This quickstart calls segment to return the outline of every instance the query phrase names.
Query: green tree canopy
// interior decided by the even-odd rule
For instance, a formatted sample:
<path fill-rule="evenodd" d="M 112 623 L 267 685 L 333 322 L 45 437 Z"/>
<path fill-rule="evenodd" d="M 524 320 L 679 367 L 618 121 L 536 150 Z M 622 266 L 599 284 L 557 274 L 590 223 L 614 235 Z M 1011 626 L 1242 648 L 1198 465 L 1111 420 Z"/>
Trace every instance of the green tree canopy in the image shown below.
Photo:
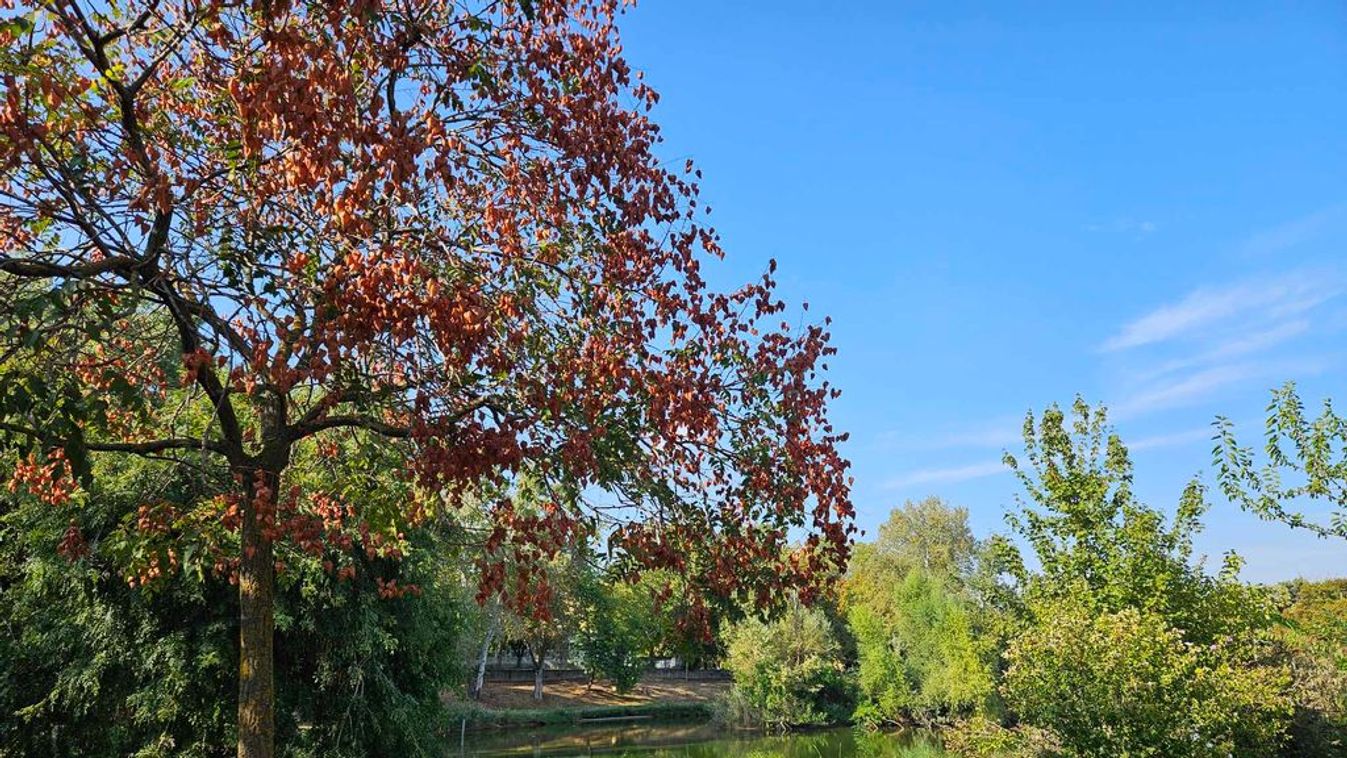
<path fill-rule="evenodd" d="M 1217 419 L 1217 445 L 1213 454 L 1221 488 L 1230 500 L 1265 519 L 1277 521 L 1327 537 L 1347 539 L 1347 420 L 1335 412 L 1331 400 L 1325 399 L 1318 417 L 1309 418 L 1293 382 L 1273 391 L 1267 410 L 1263 447 L 1264 463 L 1260 468 L 1253 448 L 1240 445 L 1235 435 L 1233 422 L 1223 416 Z M 1297 500 L 1315 500 L 1325 503 L 1331 510 L 1326 519 L 1317 520 L 1293 509 Z"/>
<path fill-rule="evenodd" d="M 1026 420 L 1024 466 L 1014 455 L 1005 456 L 1029 496 L 1009 522 L 1037 558 L 1039 568 L 1031 573 L 1013 545 L 1004 545 L 1027 599 L 1023 629 L 1007 649 L 1008 670 L 1003 688 L 1009 706 L 1032 724 L 1054 731 L 1067 749 L 1082 756 L 1266 754 L 1276 743 L 1290 716 L 1286 671 L 1273 661 L 1270 629 L 1276 617 L 1268 592 L 1239 582 L 1239 557 L 1228 553 L 1220 573 L 1210 576 L 1194 558 L 1192 543 L 1206 508 L 1201 485 L 1194 481 L 1184 490 L 1173 518 L 1136 500 L 1132 490 L 1133 468 L 1125 446 L 1107 424 L 1106 411 L 1076 399 L 1070 418 L 1056 406 Z"/>
<path fill-rule="evenodd" d="M 897 722 L 909 719 L 927 720 L 979 706 L 993 690 L 989 645 L 983 634 L 986 609 L 975 589 L 986 549 L 974 538 L 967 522 L 967 510 L 931 497 L 894 509 L 873 543 L 859 543 L 842 590 L 847 616 L 857 646 L 859 686 L 862 698 L 856 716 L 866 722 Z"/>

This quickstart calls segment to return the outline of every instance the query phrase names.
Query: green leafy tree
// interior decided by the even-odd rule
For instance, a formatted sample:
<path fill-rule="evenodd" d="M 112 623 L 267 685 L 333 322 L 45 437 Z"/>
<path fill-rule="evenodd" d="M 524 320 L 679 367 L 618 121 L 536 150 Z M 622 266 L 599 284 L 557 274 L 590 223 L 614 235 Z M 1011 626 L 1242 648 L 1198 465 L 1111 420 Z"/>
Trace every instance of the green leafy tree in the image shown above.
<path fill-rule="evenodd" d="M 1347 539 L 1347 420 L 1335 412 L 1331 400 L 1325 399 L 1318 417 L 1309 418 L 1293 382 L 1273 391 L 1267 410 L 1263 448 L 1264 462 L 1260 467 L 1253 449 L 1237 442 L 1232 421 L 1222 416 L 1216 421 L 1217 443 L 1214 456 L 1221 488 L 1229 499 L 1265 519 L 1276 521 L 1326 537 Z M 1326 519 L 1317 520 L 1293 509 L 1296 500 L 1316 500 L 1325 503 L 1331 510 Z"/>
<path fill-rule="evenodd" d="M 658 643 L 665 627 L 655 600 L 645 588 L 611 580 L 595 572 L 582 586 L 582 608 L 576 623 L 575 643 L 591 683 L 596 679 L 605 679 L 621 694 L 632 690 L 650 663 L 650 652 Z"/>
<path fill-rule="evenodd" d="M 1200 484 L 1189 484 L 1170 523 L 1162 513 L 1137 501 L 1132 492 L 1132 466 L 1123 442 L 1108 428 L 1104 409 L 1093 409 L 1077 398 L 1070 420 L 1056 405 L 1025 421 L 1025 467 L 1012 455 L 1005 456 L 1032 501 L 1011 517 L 1011 525 L 1036 556 L 1040 569 L 1030 573 L 1014 548 L 1005 547 L 1028 601 L 1025 626 L 1006 652 L 1010 665 L 1003 690 L 1009 705 L 1031 724 L 1055 731 L 1065 748 L 1079 755 L 1192 755 L 1265 754 L 1274 747 L 1290 716 L 1286 672 L 1272 660 L 1270 630 L 1276 615 L 1267 592 L 1238 582 L 1239 559 L 1230 553 L 1218 575 L 1208 575 L 1192 558 L 1192 541 L 1206 509 Z"/>
<path fill-rule="evenodd" d="M 858 682 L 864 697 L 856 715 L 866 722 L 896 722 L 905 717 L 927 720 L 976 708 L 992 693 L 994 687 L 987 646 L 976 635 L 969 603 L 940 579 L 914 569 L 892 591 L 894 613 L 886 618 L 865 606 L 856 606 L 848 616 L 857 641 L 859 661 Z"/>
<path fill-rule="evenodd" d="M 971 709 L 983 703 L 995 688 L 990 663 L 992 646 L 983 624 L 986 613 L 974 588 L 985 552 L 968 527 L 966 509 L 951 507 L 934 497 L 893 510 L 874 543 L 858 545 L 844 585 L 847 620 L 856 641 L 860 698 L 856 718 L 869 723 L 895 723 L 906 720 L 927 721 Z"/>

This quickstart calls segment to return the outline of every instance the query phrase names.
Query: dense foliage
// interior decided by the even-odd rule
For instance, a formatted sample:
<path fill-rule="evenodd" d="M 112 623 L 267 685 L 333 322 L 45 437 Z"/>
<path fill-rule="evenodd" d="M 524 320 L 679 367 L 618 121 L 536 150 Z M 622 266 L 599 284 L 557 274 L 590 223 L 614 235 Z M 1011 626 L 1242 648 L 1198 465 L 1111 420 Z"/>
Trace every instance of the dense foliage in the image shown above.
<path fill-rule="evenodd" d="M 735 686 L 729 703 L 730 719 L 780 728 L 841 723 L 848 720 L 854 705 L 854 692 L 843 661 L 841 647 L 831 621 L 823 611 L 792 602 L 779 617 L 771 621 L 749 618 L 733 625 L 728 632 L 726 666 L 734 677 Z"/>
<path fill-rule="evenodd" d="M 236 626 L 228 614 L 234 605 L 232 588 L 220 581 L 204 585 L 175 581 L 152 596 L 129 587 L 98 552 L 73 563 L 54 551 L 54 540 L 66 526 L 60 521 L 45 523 L 33 507 L 8 510 L 0 527 L 0 700 L 0 752 L 15 755 L 110 755 L 144 753 L 218 754 L 233 736 L 233 687 Z M 106 522 L 109 514 L 90 509 L 89 523 Z"/>
<path fill-rule="evenodd" d="M 124 580 L 129 569 L 117 533 L 136 519 L 147 487 L 167 498 L 202 486 L 201 477 L 182 477 L 180 469 L 145 462 L 120 476 L 102 476 L 78 515 L 86 540 L 74 545 L 61 541 L 70 528 L 66 515 L 22 493 L 5 496 L 0 511 L 0 708 L 0 752 L 24 755 L 77 754 L 218 755 L 233 752 L 237 646 L 237 592 L 227 581 L 204 570 L 180 571 L 147 587 L 133 587 Z M 290 755 L 428 754 L 435 751 L 443 724 L 441 692 L 459 682 L 461 662 L 453 654 L 468 598 L 448 576 L 445 562 L 453 559 L 447 543 L 426 529 L 408 536 L 419 548 L 408 561 L 393 562 L 353 555 L 361 571 L 353 581 L 339 581 L 314 560 L 292 562 L 280 581 L 277 608 L 277 698 L 281 705 L 279 731 Z M 417 585 L 420 594 L 381 597 L 377 585 L 391 581 Z"/>
<path fill-rule="evenodd" d="M 858 651 L 857 681 L 862 696 L 855 717 L 869 723 L 897 723 L 907 720 L 927 721 L 967 712 L 985 704 L 994 687 L 991 666 L 992 650 L 985 633 L 988 610 L 975 590 L 975 576 L 982 570 L 985 548 L 972 537 L 965 509 L 951 507 L 934 497 L 893 510 L 875 542 L 858 546 L 844 588 L 847 617 Z"/>
<path fill-rule="evenodd" d="M 1026 625 L 1005 653 L 1010 664 L 1003 688 L 1009 707 L 1028 722 L 1053 731 L 1066 749 L 1081 756 L 1269 754 L 1277 747 L 1290 715 L 1287 671 L 1273 659 L 1271 630 L 1276 615 L 1268 592 L 1237 581 L 1238 559 L 1230 554 L 1222 571 L 1213 577 L 1192 561 L 1192 540 L 1206 506 L 1196 483 L 1186 490 L 1170 524 L 1161 512 L 1137 502 L 1131 491 L 1132 467 L 1123 443 L 1107 428 L 1105 414 L 1077 400 L 1070 419 L 1056 406 L 1025 422 L 1025 469 L 1014 456 L 1006 456 L 1032 501 L 1011 519 L 1013 527 L 1034 552 L 1040 568 L 1030 573 L 1019 560 L 1017 573 L 1027 601 Z"/>
<path fill-rule="evenodd" d="M 605 511 L 612 548 L 629 572 L 668 567 L 685 576 L 690 602 L 773 600 L 786 591 L 808 596 L 845 561 L 852 531 L 849 483 L 827 409 L 836 392 L 817 375 L 832 349 L 823 323 L 791 328 L 771 275 L 727 293 L 709 288 L 700 268 L 721 255 L 716 233 L 704 223 L 693 165 L 671 168 L 655 152 L 660 132 L 648 114 L 658 98 L 622 58 L 615 0 L 529 0 L 525 2 L 265 2 L 150 0 L 110 3 L 63 0 L 26 6 L 0 1 L 0 356 L 0 449 L 18 456 L 11 481 L 57 508 L 81 507 L 98 459 L 150 458 L 226 468 L 226 489 L 201 502 L 174 502 L 177 528 L 154 534 L 163 564 L 147 561 L 137 583 L 162 578 L 205 528 L 228 533 L 214 544 L 218 573 L 238 582 L 239 754 L 270 756 L 277 725 L 274 643 L 285 546 L 318 553 L 344 545 L 352 529 L 385 558 L 404 555 L 410 530 L 470 499 L 487 517 L 481 587 L 524 609 L 537 599 L 503 583 L 502 561 L 546 561 L 600 513 L 582 498 L 561 497 L 540 513 L 523 518 L 503 494 L 522 472 L 574 493 L 608 491 L 626 507 Z M 392 508 L 376 509 L 295 476 L 292 465 L 355 440 L 380 445 L 403 484 Z"/>
<path fill-rule="evenodd" d="M 1075 756 L 1192 756 L 1267 755 L 1275 753 L 1289 710 L 1284 691 L 1286 682 L 1238 641 L 1220 641 L 1212 645 L 1194 644 L 1159 614 L 1131 607 L 1116 611 L 1100 611 L 1084 603 L 1056 601 L 1035 608 L 1036 622 L 1013 642 L 1006 654 L 1010 664 L 1003 683 L 1007 700 L 1024 721 L 1051 730 Z"/>
<path fill-rule="evenodd" d="M 1347 580 L 1339 579 L 1316 582 L 1299 580 L 1287 584 L 1281 636 L 1293 677 L 1293 696 L 1295 711 L 1288 754 L 1296 756 L 1347 756 Z"/>
<path fill-rule="evenodd" d="M 869 722 L 899 722 L 905 717 L 927 720 L 953 713 L 970 711 L 984 703 L 994 687 L 984 642 L 976 637 L 972 611 L 965 600 L 947 588 L 941 580 L 914 570 L 892 589 L 896 613 L 887 618 L 859 605 L 848 616 L 856 639 L 859 653 L 858 681 L 864 699 L 856 717 Z"/>

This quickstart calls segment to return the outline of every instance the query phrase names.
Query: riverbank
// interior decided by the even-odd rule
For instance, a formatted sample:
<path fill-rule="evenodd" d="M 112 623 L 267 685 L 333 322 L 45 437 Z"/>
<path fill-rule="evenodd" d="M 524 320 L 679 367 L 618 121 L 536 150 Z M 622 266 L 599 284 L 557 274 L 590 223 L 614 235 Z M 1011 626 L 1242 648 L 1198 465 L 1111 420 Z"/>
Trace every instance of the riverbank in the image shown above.
<path fill-rule="evenodd" d="M 558 682 L 546 684 L 542 701 L 532 699 L 532 684 L 517 682 L 488 682 L 478 702 L 454 702 L 449 704 L 452 716 L 473 731 L 529 726 L 574 725 L 624 722 L 675 722 L 708 721 L 713 717 L 713 703 L 728 691 L 730 683 L 721 681 L 687 681 L 650 678 L 642 680 L 630 693 L 618 693 L 610 687 L 600 684 L 589 686 L 582 682 Z"/>

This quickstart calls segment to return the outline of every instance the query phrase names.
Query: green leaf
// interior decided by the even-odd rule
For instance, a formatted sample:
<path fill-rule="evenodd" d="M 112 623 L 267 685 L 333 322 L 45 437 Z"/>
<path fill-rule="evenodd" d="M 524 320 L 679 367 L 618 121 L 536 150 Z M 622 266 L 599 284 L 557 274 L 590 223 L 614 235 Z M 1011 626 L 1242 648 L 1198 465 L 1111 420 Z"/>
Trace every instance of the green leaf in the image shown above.
<path fill-rule="evenodd" d="M 0 29 L 16 37 L 22 36 L 30 31 L 34 28 L 34 22 L 27 16 L 19 16 L 0 22 Z"/>

